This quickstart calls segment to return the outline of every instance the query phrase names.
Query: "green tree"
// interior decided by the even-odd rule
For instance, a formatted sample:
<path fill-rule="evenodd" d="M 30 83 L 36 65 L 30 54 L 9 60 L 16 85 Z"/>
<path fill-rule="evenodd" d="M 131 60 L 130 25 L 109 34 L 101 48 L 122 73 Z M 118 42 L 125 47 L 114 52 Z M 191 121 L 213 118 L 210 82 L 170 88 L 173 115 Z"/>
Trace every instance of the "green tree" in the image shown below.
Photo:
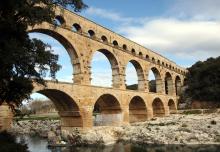
<path fill-rule="evenodd" d="M 185 92 L 187 96 L 191 97 L 193 100 L 206 101 L 216 102 L 220 102 L 220 57 L 216 57 L 218 58 L 210 58 L 203 62 L 200 61 L 196 63 L 191 67 L 188 69 L 189 71 L 186 77 L 187 81 L 187 85 L 188 85 Z"/>
<path fill-rule="evenodd" d="M 18 143 L 16 142 L 16 138 L 15 136 L 8 133 L 4 131 L 5 132 L 1 132 L 0 135 L 0 151 L 3 152 L 29 152 L 27 144 L 23 143 L 24 142 Z"/>
<path fill-rule="evenodd" d="M 53 53 L 48 45 L 39 40 L 35 39 L 31 39 L 28 35 L 27 28 L 31 26 L 45 22 L 53 23 L 55 13 L 53 9 L 55 5 L 59 5 L 62 7 L 70 7 L 75 11 L 79 11 L 87 7 L 82 0 L 1 0 L 0 3 L 0 105 L 5 102 L 11 105 L 11 103 L 18 105 L 20 105 L 22 100 L 29 98 L 30 94 L 33 89 L 32 81 L 45 85 L 43 78 L 44 78 L 47 71 L 50 71 L 50 77 L 55 78 L 56 72 L 62 67 L 57 64 L 58 56 Z"/>

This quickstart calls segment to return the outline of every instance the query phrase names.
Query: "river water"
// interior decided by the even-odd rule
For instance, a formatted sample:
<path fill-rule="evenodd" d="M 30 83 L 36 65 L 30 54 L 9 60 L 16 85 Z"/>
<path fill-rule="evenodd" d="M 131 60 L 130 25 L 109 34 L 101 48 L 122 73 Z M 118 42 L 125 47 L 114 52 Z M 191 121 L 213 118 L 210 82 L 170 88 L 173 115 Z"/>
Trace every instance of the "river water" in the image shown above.
<path fill-rule="evenodd" d="M 18 136 L 17 138 L 17 142 L 25 142 L 28 146 L 30 152 L 220 152 L 220 145 L 169 145 L 140 145 L 128 143 L 118 143 L 113 145 L 107 146 L 94 146 L 74 147 L 64 147 L 48 148 L 47 145 L 47 140 L 39 137 L 22 136 Z"/>

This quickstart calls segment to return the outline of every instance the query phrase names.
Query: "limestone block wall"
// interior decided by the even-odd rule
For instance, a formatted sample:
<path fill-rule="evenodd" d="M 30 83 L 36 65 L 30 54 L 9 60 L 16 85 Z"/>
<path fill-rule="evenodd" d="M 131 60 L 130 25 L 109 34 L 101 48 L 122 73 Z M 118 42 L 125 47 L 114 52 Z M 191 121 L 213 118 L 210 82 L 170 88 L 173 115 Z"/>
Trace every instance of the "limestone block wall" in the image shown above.
<path fill-rule="evenodd" d="M 6 103 L 3 103 L 0 107 L 0 131 L 7 130 L 9 128 L 10 128 L 12 121 L 13 115 L 10 108 L 9 107 Z"/>

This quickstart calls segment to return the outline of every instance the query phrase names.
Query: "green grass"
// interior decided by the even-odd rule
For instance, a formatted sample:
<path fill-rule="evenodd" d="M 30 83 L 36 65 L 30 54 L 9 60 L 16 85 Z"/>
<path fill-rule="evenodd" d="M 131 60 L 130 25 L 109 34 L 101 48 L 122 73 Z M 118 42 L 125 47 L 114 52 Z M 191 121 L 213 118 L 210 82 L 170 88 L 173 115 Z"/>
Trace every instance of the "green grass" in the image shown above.
<path fill-rule="evenodd" d="M 188 111 L 183 111 L 183 114 L 187 114 L 185 115 L 192 114 L 202 114 L 202 111 L 200 110 L 186 110 Z"/>
<path fill-rule="evenodd" d="M 27 117 L 29 116 L 26 116 L 22 118 L 18 117 L 14 117 L 14 120 L 18 121 L 33 120 L 60 120 L 60 117 L 58 116 L 44 116 L 34 115 L 30 115 L 32 116 Z"/>

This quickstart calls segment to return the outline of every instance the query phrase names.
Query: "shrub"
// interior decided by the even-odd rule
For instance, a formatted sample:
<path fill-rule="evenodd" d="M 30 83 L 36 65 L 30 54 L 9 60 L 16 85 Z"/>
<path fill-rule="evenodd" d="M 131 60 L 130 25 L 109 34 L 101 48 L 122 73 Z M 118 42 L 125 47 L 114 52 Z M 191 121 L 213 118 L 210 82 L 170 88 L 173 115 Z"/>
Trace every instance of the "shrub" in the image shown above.
<path fill-rule="evenodd" d="M 0 135 L 0 151 L 3 152 L 29 152 L 28 149 L 27 145 L 25 144 L 20 143 L 16 143 L 16 137 L 6 132 L 1 132 Z"/>
<path fill-rule="evenodd" d="M 186 115 L 191 114 L 202 114 L 202 111 L 200 110 L 186 110 L 188 111 L 183 111 L 183 114 L 188 114 Z"/>

